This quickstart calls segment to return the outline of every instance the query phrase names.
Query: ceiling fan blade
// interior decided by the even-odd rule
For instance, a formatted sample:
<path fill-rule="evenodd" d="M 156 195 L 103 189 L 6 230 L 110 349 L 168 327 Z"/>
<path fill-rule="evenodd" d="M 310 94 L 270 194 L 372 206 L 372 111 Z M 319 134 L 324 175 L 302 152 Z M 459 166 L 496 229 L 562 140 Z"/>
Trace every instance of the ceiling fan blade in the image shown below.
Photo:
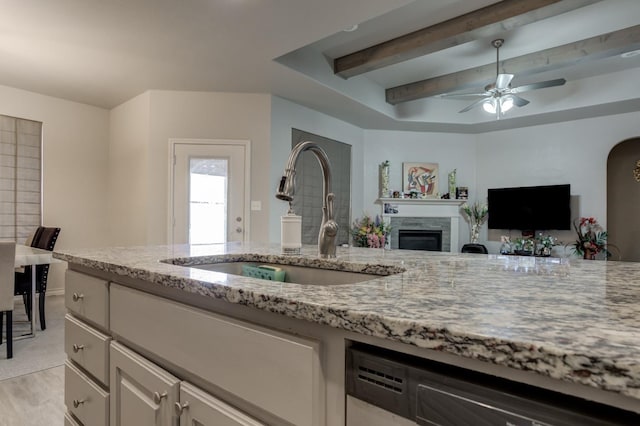
<path fill-rule="evenodd" d="M 463 113 L 468 111 L 482 104 L 485 100 L 490 99 L 485 97 L 485 98 L 480 99 L 475 102 L 471 104 L 465 108 L 459 111 L 459 113 Z"/>
<path fill-rule="evenodd" d="M 470 93 L 466 94 L 449 94 L 441 95 L 440 97 L 444 99 L 463 100 L 473 100 L 478 99 L 478 97 L 486 97 L 490 96 L 486 93 Z"/>
<path fill-rule="evenodd" d="M 531 102 L 527 100 L 518 96 L 516 96 L 512 94 L 513 95 L 510 95 L 514 102 L 514 105 L 518 107 L 521 107 L 526 105 L 530 103 Z"/>
<path fill-rule="evenodd" d="M 482 92 L 480 93 L 476 90 L 472 91 L 464 92 L 449 93 L 445 93 L 438 96 L 444 98 L 453 98 L 463 96 L 476 96 L 474 97 L 481 96 L 486 97 L 490 95 L 490 94 L 486 92 Z"/>
<path fill-rule="evenodd" d="M 534 83 L 527 85 L 519 86 L 515 88 L 510 89 L 510 93 L 521 93 L 527 91 L 539 89 L 544 88 L 564 85 L 567 81 L 563 78 L 557 79 Z"/>
<path fill-rule="evenodd" d="M 508 88 L 510 83 L 514 76 L 513 74 L 499 74 L 496 79 L 495 88 L 499 90 L 502 90 Z"/>

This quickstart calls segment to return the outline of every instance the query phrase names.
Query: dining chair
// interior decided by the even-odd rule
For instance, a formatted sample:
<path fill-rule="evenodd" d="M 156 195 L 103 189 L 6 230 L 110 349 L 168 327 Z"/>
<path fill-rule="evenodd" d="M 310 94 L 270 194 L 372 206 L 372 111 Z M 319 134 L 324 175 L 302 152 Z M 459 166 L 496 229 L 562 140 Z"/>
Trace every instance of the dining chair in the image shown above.
<path fill-rule="evenodd" d="M 468 244 L 464 244 L 461 250 L 462 253 L 473 253 L 484 254 L 488 254 L 488 250 L 487 249 L 484 245 L 476 243 L 466 243 Z"/>
<path fill-rule="evenodd" d="M 14 291 L 15 246 L 15 242 L 0 242 L 0 344 L 2 344 L 2 332 L 3 318 L 6 317 L 6 343 L 7 341 L 6 355 L 7 359 L 13 358 L 13 335 L 12 331 L 13 325 Z"/>
<path fill-rule="evenodd" d="M 31 292 L 32 286 L 32 276 L 33 266 L 26 266 L 23 272 L 15 272 L 15 295 L 22 295 L 28 318 L 31 321 L 32 309 L 32 296 Z M 49 264 L 35 266 L 36 280 L 36 291 L 39 295 L 39 308 L 40 324 L 41 330 L 46 330 L 45 303 L 45 296 L 48 278 Z M 60 232 L 61 228 L 51 227 L 39 227 L 36 231 L 32 240 L 31 247 L 39 248 L 44 250 L 53 251 Z"/>

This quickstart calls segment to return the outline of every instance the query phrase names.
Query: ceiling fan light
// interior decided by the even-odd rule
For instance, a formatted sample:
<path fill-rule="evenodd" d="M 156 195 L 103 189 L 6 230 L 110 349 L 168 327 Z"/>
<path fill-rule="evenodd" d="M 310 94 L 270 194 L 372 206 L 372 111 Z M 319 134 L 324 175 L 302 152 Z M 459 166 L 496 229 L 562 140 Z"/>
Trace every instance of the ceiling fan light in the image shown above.
<path fill-rule="evenodd" d="M 502 112 L 506 112 L 510 110 L 514 105 L 514 101 L 512 97 L 508 96 L 509 97 L 501 98 L 500 100 L 501 110 Z"/>
<path fill-rule="evenodd" d="M 489 113 L 494 114 L 496 111 L 496 104 L 494 99 L 489 99 L 484 102 L 483 102 L 482 106 L 484 110 L 485 111 Z"/>

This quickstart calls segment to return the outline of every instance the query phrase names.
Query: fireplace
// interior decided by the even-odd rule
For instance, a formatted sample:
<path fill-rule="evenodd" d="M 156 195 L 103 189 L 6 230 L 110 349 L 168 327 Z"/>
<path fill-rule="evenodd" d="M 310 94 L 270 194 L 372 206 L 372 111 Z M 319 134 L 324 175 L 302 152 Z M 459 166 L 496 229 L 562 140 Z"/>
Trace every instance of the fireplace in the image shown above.
<path fill-rule="evenodd" d="M 398 249 L 434 251 L 442 251 L 442 230 L 401 230 L 398 231 Z"/>
<path fill-rule="evenodd" d="M 390 242 L 389 248 L 394 249 L 399 249 L 403 248 L 421 250 L 444 251 L 446 252 L 451 251 L 451 222 L 449 218 L 429 217 L 390 217 L 391 230 L 389 238 Z M 425 239 L 427 237 L 433 241 L 428 243 L 430 248 L 424 248 L 425 242 L 416 242 L 415 240 Z M 406 235 L 402 236 L 402 240 L 412 240 L 408 243 L 403 242 L 403 247 L 400 246 L 401 236 L 401 232 Z M 405 244 L 419 245 L 415 248 L 404 247 Z M 434 239 L 438 239 L 436 248 Z M 440 234 L 437 236 L 433 235 Z"/>
<path fill-rule="evenodd" d="M 418 240 L 428 237 L 432 242 L 417 242 L 413 241 L 406 243 L 413 246 L 418 245 L 415 249 L 424 250 L 439 250 L 445 252 L 459 252 L 460 206 L 466 200 L 438 199 L 404 199 L 380 198 L 383 219 L 390 225 L 390 230 L 385 247 L 389 249 L 397 249 L 401 248 L 399 244 L 400 238 L 399 231 L 412 231 L 414 235 L 403 236 L 402 239 Z M 414 231 L 428 231 L 428 233 L 440 233 L 441 236 L 425 235 Z M 402 248 L 405 248 L 405 241 Z"/>

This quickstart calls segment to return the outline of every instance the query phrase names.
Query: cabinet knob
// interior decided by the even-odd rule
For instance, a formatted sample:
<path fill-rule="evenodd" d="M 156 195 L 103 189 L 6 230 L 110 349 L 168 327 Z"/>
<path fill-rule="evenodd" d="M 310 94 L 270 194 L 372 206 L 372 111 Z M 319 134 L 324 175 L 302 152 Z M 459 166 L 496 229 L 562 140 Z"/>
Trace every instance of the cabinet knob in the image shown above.
<path fill-rule="evenodd" d="M 80 405 L 84 404 L 86 400 L 84 399 L 79 399 L 81 400 L 75 399 L 74 398 L 73 403 L 74 408 L 78 408 Z"/>
<path fill-rule="evenodd" d="M 75 353 L 79 352 L 79 351 L 84 349 L 85 346 L 83 345 L 73 344 L 73 352 Z"/>
<path fill-rule="evenodd" d="M 183 411 L 189 407 L 189 402 L 184 402 L 182 405 L 180 402 L 176 402 L 174 405 L 175 416 L 180 417 Z"/>
<path fill-rule="evenodd" d="M 154 392 L 153 395 L 153 399 L 154 403 L 159 404 L 161 403 L 162 399 L 167 397 L 167 393 L 166 391 L 161 394 L 157 392 Z"/>
<path fill-rule="evenodd" d="M 84 295 L 82 293 L 80 294 L 74 292 L 72 296 L 73 301 L 76 302 L 84 298 Z"/>

